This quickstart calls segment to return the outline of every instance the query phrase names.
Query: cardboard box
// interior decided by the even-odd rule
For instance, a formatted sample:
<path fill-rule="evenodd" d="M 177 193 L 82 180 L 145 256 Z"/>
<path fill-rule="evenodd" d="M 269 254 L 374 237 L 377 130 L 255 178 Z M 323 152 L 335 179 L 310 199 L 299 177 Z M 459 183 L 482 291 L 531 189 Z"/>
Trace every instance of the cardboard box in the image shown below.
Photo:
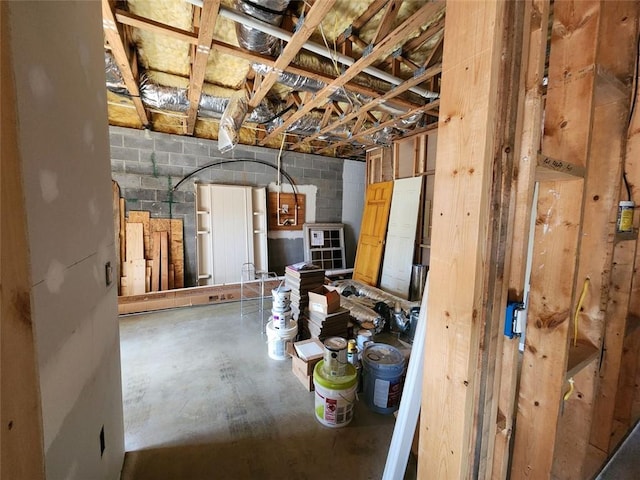
<path fill-rule="evenodd" d="M 287 344 L 287 353 L 292 357 L 292 371 L 308 391 L 313 391 L 313 371 L 317 363 L 323 358 L 324 348 L 323 344 L 317 339 L 311 339 Z M 298 351 L 304 352 L 305 348 L 304 347 L 312 344 L 320 348 L 321 354 L 308 355 L 308 357 L 302 358 L 298 355 Z"/>
<path fill-rule="evenodd" d="M 305 372 L 298 369 L 295 364 L 292 364 L 292 372 L 299 380 L 306 389 L 308 392 L 314 391 L 313 375 L 306 375 Z"/>
<path fill-rule="evenodd" d="M 324 286 L 318 288 L 308 292 L 309 300 L 309 306 L 308 304 L 309 311 L 327 314 L 336 312 L 340 307 L 340 295 L 337 291 L 328 289 Z"/>

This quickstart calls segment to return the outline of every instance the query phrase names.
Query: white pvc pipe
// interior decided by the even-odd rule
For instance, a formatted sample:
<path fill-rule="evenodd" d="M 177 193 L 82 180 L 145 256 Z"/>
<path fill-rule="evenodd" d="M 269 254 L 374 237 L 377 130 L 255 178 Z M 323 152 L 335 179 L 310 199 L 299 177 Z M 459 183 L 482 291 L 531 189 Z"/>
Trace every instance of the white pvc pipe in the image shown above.
<path fill-rule="evenodd" d="M 219 10 L 219 15 L 234 21 L 251 27 L 285 41 L 289 42 L 293 35 L 287 31 L 252 17 L 221 6 Z M 337 52 L 331 52 L 324 46 L 307 40 L 301 47 L 305 49 L 329 59 L 333 59 L 345 65 L 351 66 L 357 60 L 341 54 Z M 404 80 L 373 67 L 368 67 L 362 70 L 375 77 L 395 85 L 400 85 Z M 412 87 L 409 90 L 425 98 L 438 98 L 439 94 L 417 87 Z M 184 0 L 187 2 L 199 7 L 203 7 L 203 0 Z"/>

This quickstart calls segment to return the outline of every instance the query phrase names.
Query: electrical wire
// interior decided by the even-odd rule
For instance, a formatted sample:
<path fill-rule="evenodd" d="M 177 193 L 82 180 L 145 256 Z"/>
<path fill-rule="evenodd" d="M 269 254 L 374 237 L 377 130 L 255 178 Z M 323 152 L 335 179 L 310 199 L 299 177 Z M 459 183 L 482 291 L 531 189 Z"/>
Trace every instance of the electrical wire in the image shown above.
<path fill-rule="evenodd" d="M 637 101 L 638 77 L 640 70 L 640 63 L 639 59 L 640 55 L 640 32 L 637 38 L 636 46 L 635 67 L 632 89 L 632 97 L 628 120 L 627 130 L 628 134 L 631 127 Z M 623 168 L 623 179 L 627 194 L 627 200 L 631 202 L 631 191 L 624 167 Z"/>
<path fill-rule="evenodd" d="M 568 380 L 569 385 L 569 389 L 565 394 L 563 397 L 563 400 L 566 401 L 570 398 L 574 391 L 574 384 L 575 382 L 573 377 L 570 377 Z"/>
<path fill-rule="evenodd" d="M 587 292 L 590 281 L 589 276 L 584 280 L 583 286 L 576 309 L 574 315 L 574 330 L 573 347 L 577 346 L 578 330 L 578 326 L 579 314 L 584 300 Z"/>
<path fill-rule="evenodd" d="M 277 169 L 276 165 L 266 161 L 257 159 L 241 158 L 236 159 L 222 159 L 212 162 L 197 169 L 185 176 L 179 181 L 176 184 L 172 189 L 172 191 L 176 191 L 180 186 L 180 185 L 193 176 L 206 169 L 220 165 L 239 162 L 251 162 L 261 164 L 272 168 Z M 296 205 L 298 204 L 297 187 L 293 179 L 286 171 L 282 170 L 281 173 L 285 177 L 292 188 Z"/>

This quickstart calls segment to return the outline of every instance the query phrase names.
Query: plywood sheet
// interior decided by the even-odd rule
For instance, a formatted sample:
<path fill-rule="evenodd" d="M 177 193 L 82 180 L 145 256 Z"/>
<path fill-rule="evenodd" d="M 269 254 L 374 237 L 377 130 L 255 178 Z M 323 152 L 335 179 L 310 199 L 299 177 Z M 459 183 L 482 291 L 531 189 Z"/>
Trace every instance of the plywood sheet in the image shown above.
<path fill-rule="evenodd" d="M 142 223 L 133 223 L 127 222 L 126 227 L 126 259 L 127 261 L 131 260 L 144 259 L 143 227 Z"/>
<path fill-rule="evenodd" d="M 145 258 L 149 258 L 150 250 L 150 212 L 146 211 L 130 211 L 128 217 L 128 221 L 134 223 L 141 223 L 143 226 L 144 254 Z"/>

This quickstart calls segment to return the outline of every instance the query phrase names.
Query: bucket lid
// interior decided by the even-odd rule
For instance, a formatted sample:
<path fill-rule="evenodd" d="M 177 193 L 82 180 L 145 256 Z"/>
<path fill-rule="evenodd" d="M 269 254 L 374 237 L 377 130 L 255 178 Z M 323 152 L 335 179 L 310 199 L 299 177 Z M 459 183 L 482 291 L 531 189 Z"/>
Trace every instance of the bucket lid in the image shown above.
<path fill-rule="evenodd" d="M 368 345 L 365 349 L 362 358 L 364 363 L 372 369 L 385 370 L 394 370 L 400 368 L 404 369 L 404 357 L 398 349 L 390 345 L 382 343 L 374 343 Z"/>
<path fill-rule="evenodd" d="M 314 368 L 313 378 L 316 383 L 325 388 L 333 390 L 344 390 L 353 387 L 357 382 L 357 369 L 350 363 L 346 364 L 346 373 L 342 376 L 330 376 L 324 373 L 324 360 L 320 360 Z"/>
<path fill-rule="evenodd" d="M 343 350 L 347 348 L 347 340 L 341 337 L 328 337 L 324 342 L 325 348 L 331 351 L 338 351 Z"/>

